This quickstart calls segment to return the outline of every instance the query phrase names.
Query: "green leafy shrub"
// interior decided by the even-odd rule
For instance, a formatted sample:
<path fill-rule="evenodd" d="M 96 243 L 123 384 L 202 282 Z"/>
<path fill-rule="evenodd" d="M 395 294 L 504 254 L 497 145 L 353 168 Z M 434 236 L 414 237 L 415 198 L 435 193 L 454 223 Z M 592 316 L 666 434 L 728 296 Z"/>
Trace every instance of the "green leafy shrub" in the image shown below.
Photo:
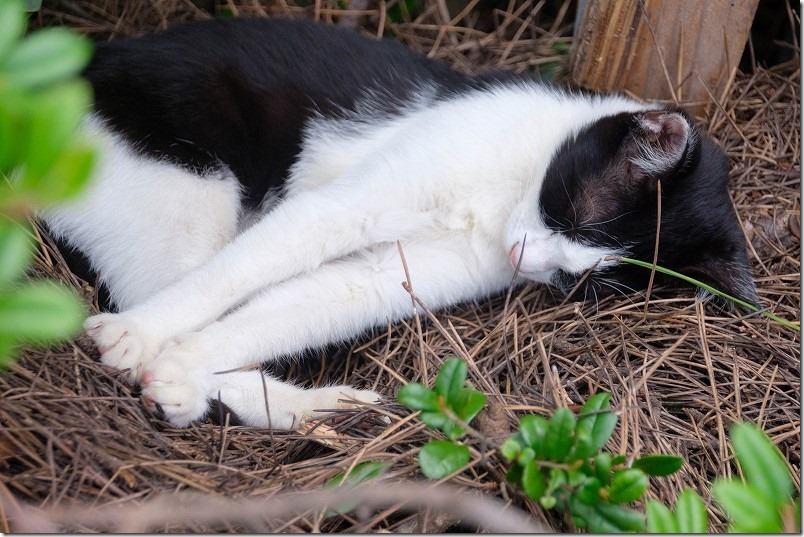
<path fill-rule="evenodd" d="M 568 515 L 574 526 L 598 533 L 607 533 L 625 531 L 645 531 L 643 514 L 623 506 L 640 499 L 649 487 L 649 475 L 660 476 L 672 474 L 681 467 L 683 459 L 670 455 L 651 455 L 635 460 L 629 468 L 625 455 L 613 455 L 602 450 L 614 431 L 619 418 L 610 410 L 610 393 L 598 393 L 589 398 L 577 416 L 567 408 L 558 408 L 549 419 L 536 415 L 526 415 L 520 421 L 518 430 L 500 448 L 500 454 L 514 465 L 508 473 L 509 480 L 520 485 L 528 496 L 548 509 L 557 508 Z"/>
<path fill-rule="evenodd" d="M 599 393 L 589 397 L 577 415 L 567 408 L 559 408 L 549 418 L 527 414 L 520 419 L 518 430 L 498 447 L 498 453 L 509 462 L 508 480 L 520 486 L 527 496 L 546 508 L 560 510 L 573 526 L 595 533 L 634 532 L 669 533 L 704 533 L 709 530 L 706 503 L 694 490 L 684 489 L 671 509 L 656 500 L 647 500 L 645 514 L 625 506 L 643 499 L 651 477 L 669 476 L 682 468 L 683 458 L 673 455 L 657 454 L 640 457 L 628 465 L 626 456 L 603 451 L 619 420 L 610 407 L 610 393 Z M 744 533 L 800 532 L 800 499 L 793 499 L 793 482 L 780 452 L 763 432 L 749 422 L 733 425 L 731 436 L 735 454 L 746 480 L 717 478 L 712 487 L 714 499 L 731 520 L 729 531 Z M 448 439 L 430 441 L 420 449 L 419 464 L 425 476 L 435 479 L 444 478 L 466 466 L 471 459 L 468 447 L 457 442 L 467 433 L 483 438 L 469 424 L 485 405 L 485 396 L 466 383 L 466 363 L 452 357 L 441 368 L 432 389 L 417 383 L 408 384 L 399 390 L 398 400 L 410 408 L 421 411 L 420 417 L 429 427 L 441 430 Z"/>
<path fill-rule="evenodd" d="M 85 314 L 80 299 L 67 287 L 49 282 L 24 280 L 25 273 L 33 261 L 36 246 L 29 218 L 31 208 L 74 198 L 88 182 L 96 155 L 91 145 L 76 136 L 76 128 L 93 103 L 90 84 L 77 76 L 92 56 L 92 47 L 89 41 L 72 31 L 62 28 L 43 29 L 25 36 L 26 18 L 21 0 L 0 0 L 0 366 L 8 365 L 23 344 L 49 345 L 75 335 Z"/>

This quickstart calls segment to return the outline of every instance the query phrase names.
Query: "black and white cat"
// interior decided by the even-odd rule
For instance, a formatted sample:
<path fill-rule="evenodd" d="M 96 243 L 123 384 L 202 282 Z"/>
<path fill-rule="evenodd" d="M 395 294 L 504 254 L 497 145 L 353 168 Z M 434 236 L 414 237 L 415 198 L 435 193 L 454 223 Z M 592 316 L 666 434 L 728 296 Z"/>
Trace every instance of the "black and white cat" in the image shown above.
<path fill-rule="evenodd" d="M 485 296 L 530 278 L 568 292 L 579 282 L 577 297 L 590 297 L 607 289 L 625 293 L 646 288 L 649 272 L 610 259 L 621 254 L 652 261 L 656 235 L 657 183 L 661 179 L 661 229 L 658 264 L 703 277 L 728 292 L 757 303 L 740 230 L 727 191 L 729 164 L 723 152 L 680 112 L 624 98 L 568 91 L 504 72 L 470 78 L 416 54 L 395 42 L 369 40 L 347 30 L 306 22 L 243 19 L 185 24 L 155 35 L 101 44 L 86 74 L 95 89 L 96 111 L 85 123 L 85 131 L 96 140 L 102 154 L 96 181 L 82 201 L 42 213 L 51 231 L 89 258 L 120 312 L 90 316 L 85 325 L 108 365 L 129 370 L 129 380 L 140 383 L 146 403 L 160 407 L 171 422 L 183 427 L 207 413 L 209 399 L 219 397 L 247 424 L 287 429 L 316 409 L 343 406 L 343 397 L 370 402 L 379 394 L 343 386 L 306 390 L 265 377 L 257 369 L 217 374 L 355 337 L 368 329 L 413 314 L 398 242 L 416 294 L 434 310 Z"/>

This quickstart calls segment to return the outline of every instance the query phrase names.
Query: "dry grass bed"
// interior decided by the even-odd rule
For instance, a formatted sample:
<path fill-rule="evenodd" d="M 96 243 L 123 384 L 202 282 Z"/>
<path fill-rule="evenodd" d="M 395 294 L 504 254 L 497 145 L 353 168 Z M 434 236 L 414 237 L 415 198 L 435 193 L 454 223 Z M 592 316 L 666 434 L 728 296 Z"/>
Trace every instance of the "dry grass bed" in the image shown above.
<path fill-rule="evenodd" d="M 479 512 L 491 529 L 524 522 L 499 509 L 506 502 L 534 515 L 531 523 L 566 530 L 559 519 L 543 511 L 504 481 L 501 460 L 476 441 L 470 444 L 475 456 L 472 466 L 448 481 L 469 494 L 462 500 L 451 490 L 414 489 L 387 483 L 420 477 L 414 458 L 418 447 L 435 435 L 391 399 L 404 381 L 431 381 L 445 358 L 455 354 L 468 360 L 470 380 L 488 395 L 489 407 L 478 419 L 477 427 L 494 441 L 508 436 L 522 414 L 581 404 L 593 391 L 610 391 L 621 419 L 610 448 L 631 455 L 673 451 L 688 461 L 676 476 L 654 481 L 650 495 L 668 501 L 687 485 L 708 497 L 711 478 L 736 473 L 727 444 L 728 426 L 736 420 L 752 420 L 766 430 L 784 453 L 800 490 L 800 334 L 757 315 L 735 316 L 695 299 L 691 290 L 675 292 L 656 289 L 649 296 L 610 297 L 597 303 L 561 304 L 546 287 L 530 286 L 514 290 L 508 303 L 502 296 L 434 315 L 420 308 L 420 318 L 393 326 L 327 358 L 290 364 L 282 374 L 308 383 L 343 382 L 377 389 L 390 398 L 375 409 L 345 415 L 294 434 L 207 423 L 178 430 L 146 411 L 135 393 L 116 373 L 97 363 L 97 352 L 85 337 L 58 349 L 25 352 L 19 363 L 0 375 L 0 532 L 40 529 L 182 531 L 442 531 L 461 520 L 471 529 Z M 745 231 L 762 304 L 782 318 L 798 321 L 800 308 L 800 72 L 797 62 L 738 76 L 707 124 L 711 133 L 725 146 L 733 163 L 733 200 Z M 322 1 L 301 9 L 283 2 L 232 1 L 218 5 L 238 15 L 287 15 L 332 20 L 377 35 L 389 30 L 415 48 L 466 70 L 494 66 L 522 71 L 559 58 L 554 54 L 567 44 L 573 18 L 566 1 L 559 6 L 513 0 L 504 10 L 469 10 L 451 18 L 444 15 L 445 1 L 427 1 L 425 15 L 402 23 L 379 23 L 398 3 L 365 2 L 366 7 L 348 13 Z M 98 38 L 142 33 L 175 21 L 209 16 L 188 0 L 45 2 L 38 24 L 68 24 Z M 334 475 L 364 461 L 388 462 L 387 478 L 365 498 L 365 507 L 348 516 L 324 517 L 319 490 Z M 44 236 L 36 274 L 56 277 L 84 291 L 90 304 L 93 291 L 69 271 Z M 717 529 L 725 528 L 722 513 L 710 510 Z M 379 414 L 391 419 L 387 426 L 377 420 Z M 288 499 L 288 490 L 303 493 Z"/>

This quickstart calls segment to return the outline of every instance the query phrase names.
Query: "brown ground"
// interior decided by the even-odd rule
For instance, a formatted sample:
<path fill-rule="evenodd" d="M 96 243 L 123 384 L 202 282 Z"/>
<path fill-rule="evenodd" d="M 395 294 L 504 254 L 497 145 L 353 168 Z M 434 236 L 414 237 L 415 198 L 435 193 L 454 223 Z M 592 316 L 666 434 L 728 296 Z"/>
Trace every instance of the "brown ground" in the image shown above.
<path fill-rule="evenodd" d="M 414 455 L 426 440 L 437 436 L 391 400 L 377 407 L 391 425 L 374 424 L 369 410 L 309 434 L 274 432 L 206 423 L 178 430 L 148 412 L 118 374 L 99 365 L 96 351 L 85 337 L 55 350 L 25 352 L 19 363 L 0 375 L 0 532 L 36 529 L 186 531 L 441 531 L 461 519 L 469 530 L 475 517 L 497 530 L 520 521 L 484 500 L 493 497 L 534 515 L 535 521 L 566 530 L 559 518 L 544 511 L 502 480 L 503 465 L 494 451 L 481 461 L 482 444 L 472 441 L 472 466 L 448 482 L 476 494 L 460 501 L 447 494 L 386 483 L 364 500 L 383 507 L 361 509 L 351 516 L 324 517 L 318 492 L 335 474 L 363 461 L 389 462 L 388 480 L 420 479 Z M 335 359 L 313 360 L 289 365 L 283 375 L 307 383 L 345 382 L 393 396 L 403 382 L 432 380 L 441 362 L 455 354 L 469 361 L 470 381 L 489 395 L 489 409 L 478 418 L 477 427 L 495 441 L 506 437 L 524 412 L 549 412 L 558 406 L 581 404 L 594 391 L 611 391 L 621 421 L 609 448 L 631 455 L 666 452 L 682 454 L 687 462 L 674 477 L 653 480 L 650 495 L 668 501 L 687 485 L 708 497 L 711 478 L 736 473 L 726 439 L 731 422 L 750 419 L 767 431 L 785 455 L 800 491 L 800 333 L 758 316 L 735 316 L 695 300 L 693 291 L 654 292 L 646 306 L 643 296 L 608 298 L 597 304 L 559 304 L 545 287 L 531 286 L 514 290 L 507 310 L 503 296 L 383 329 Z M 726 99 L 706 121 L 710 133 L 725 146 L 733 162 L 733 199 L 750 245 L 749 252 L 763 305 L 779 316 L 798 322 L 800 307 L 800 70 L 796 62 L 737 76 Z M 512 0 L 500 10 L 474 10 L 443 24 L 447 1 L 425 0 L 426 13 L 412 22 L 378 24 L 400 4 L 365 0 L 366 10 L 344 14 L 334 2 L 234 1 L 218 1 L 218 9 L 240 15 L 288 15 L 340 22 L 374 35 L 389 29 L 410 46 L 469 71 L 494 65 L 521 71 L 543 64 L 555 69 L 564 63 L 574 15 L 567 2 L 534 3 Z M 215 3 L 181 0 L 49 0 L 35 25 L 68 24 L 96 38 L 143 33 L 176 21 L 208 16 L 195 6 Z M 83 290 L 90 303 L 93 291 L 67 270 L 49 245 L 37 260 L 37 273 L 55 276 Z M 709 509 L 717 531 L 725 528 L 722 513 Z M 279 496 L 289 490 L 307 492 L 294 500 Z M 403 499 L 419 506 L 419 511 L 403 508 Z"/>

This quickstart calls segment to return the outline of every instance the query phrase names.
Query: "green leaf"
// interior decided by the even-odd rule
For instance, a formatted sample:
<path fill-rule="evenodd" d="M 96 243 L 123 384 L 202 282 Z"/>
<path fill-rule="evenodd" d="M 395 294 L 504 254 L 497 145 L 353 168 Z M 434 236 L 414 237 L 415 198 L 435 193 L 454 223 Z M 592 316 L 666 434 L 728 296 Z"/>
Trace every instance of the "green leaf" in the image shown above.
<path fill-rule="evenodd" d="M 78 75 L 92 56 L 92 42 L 73 31 L 64 28 L 52 27 L 37 31 L 24 38 L 8 57 L 3 69 L 8 84 L 26 88 L 42 87 Z"/>
<path fill-rule="evenodd" d="M 525 445 L 531 447 L 539 458 L 544 456 L 546 452 L 545 445 L 545 440 L 549 426 L 548 420 L 541 416 L 535 415 L 526 415 L 521 418 L 519 424 L 519 431 L 522 436 Z"/>
<path fill-rule="evenodd" d="M 454 441 L 459 439 L 464 436 L 465 432 L 464 428 L 462 427 L 456 422 L 448 417 L 447 416 L 446 422 L 440 427 L 449 440 Z"/>
<path fill-rule="evenodd" d="M 625 455 L 619 454 L 613 457 L 611 462 L 611 466 L 614 467 L 621 465 L 627 462 L 627 458 Z"/>
<path fill-rule="evenodd" d="M 567 472 L 560 468 L 554 467 L 550 469 L 548 483 L 548 488 L 547 492 L 550 496 L 556 490 L 562 487 L 568 483 L 568 479 Z"/>
<path fill-rule="evenodd" d="M 386 470 L 389 464 L 369 461 L 357 465 L 348 472 L 342 472 L 331 479 L 324 485 L 324 488 L 334 488 L 338 486 L 354 486 L 378 477 Z"/>
<path fill-rule="evenodd" d="M 602 448 L 607 443 L 613 432 L 618 420 L 617 415 L 609 411 L 611 394 L 603 392 L 591 396 L 586 402 L 581 409 L 578 419 L 577 429 L 587 430 L 591 437 L 591 445 L 594 452 Z"/>
<path fill-rule="evenodd" d="M 0 174 L 8 174 L 21 163 L 25 152 L 22 146 L 27 138 L 27 125 L 20 120 L 21 111 L 26 107 L 24 97 L 17 92 L 3 91 L 0 95 Z"/>
<path fill-rule="evenodd" d="M 474 417 L 482 410 L 486 402 L 486 397 L 483 393 L 472 388 L 466 388 L 460 389 L 458 399 L 462 402 L 456 406 L 455 410 L 458 417 L 465 423 L 469 424 Z"/>
<path fill-rule="evenodd" d="M 642 496 L 649 486 L 649 478 L 643 471 L 633 468 L 616 471 L 613 476 L 611 484 L 609 488 L 609 500 L 614 504 L 629 503 L 638 500 Z"/>
<path fill-rule="evenodd" d="M 434 429 L 442 429 L 450 423 L 453 423 L 442 411 L 422 411 L 419 417 L 423 423 Z"/>
<path fill-rule="evenodd" d="M 567 470 L 568 482 L 571 488 L 576 488 L 584 484 L 591 476 L 580 468 L 574 468 L 574 466 Z"/>
<path fill-rule="evenodd" d="M 570 501 L 571 514 L 584 520 L 589 531 L 593 533 L 616 533 L 628 531 L 637 532 L 645 532 L 644 519 L 641 514 L 629 509 L 620 506 L 607 503 L 598 503 L 594 505 L 587 505 L 581 502 L 576 496 L 571 496 Z"/>
<path fill-rule="evenodd" d="M 568 455 L 573 442 L 573 435 L 576 423 L 575 415 L 568 408 L 559 408 L 554 413 L 549 423 L 545 441 L 548 459 L 557 462 L 563 462 Z"/>
<path fill-rule="evenodd" d="M 684 460 L 680 456 L 659 454 L 660 455 L 649 455 L 641 457 L 633 462 L 632 467 L 639 469 L 651 476 L 667 476 L 672 474 L 679 470 L 683 464 Z"/>
<path fill-rule="evenodd" d="M 324 485 L 324 489 L 332 489 L 341 486 L 351 487 L 378 477 L 384 472 L 388 465 L 383 463 L 369 462 L 360 463 L 347 473 L 341 472 L 330 480 Z M 333 516 L 340 513 L 343 514 L 353 511 L 360 503 L 356 501 L 347 501 L 337 505 L 332 509 L 326 511 L 325 516 Z"/>
<path fill-rule="evenodd" d="M 523 472 L 523 467 L 518 465 L 513 465 L 506 473 L 506 479 L 510 482 L 515 484 L 520 485 L 521 483 Z"/>
<path fill-rule="evenodd" d="M 556 506 L 557 500 L 554 496 L 549 495 L 547 496 L 542 496 L 539 502 L 545 509 L 551 509 Z"/>
<path fill-rule="evenodd" d="M 593 447 L 591 435 L 586 429 L 578 429 L 576 426 L 573 445 L 567 459 L 571 461 L 584 460 L 588 459 L 594 455 L 597 450 Z"/>
<path fill-rule="evenodd" d="M 91 102 L 91 88 L 85 79 L 74 79 L 48 88 L 37 93 L 34 100 L 28 104 L 27 117 L 28 125 L 25 160 L 27 172 L 35 177 L 44 176 L 73 137 L 81 119 L 89 110 Z"/>
<path fill-rule="evenodd" d="M 43 345 L 51 344 L 76 335 L 80 330 L 85 313 L 82 304 L 75 292 L 63 286 L 44 281 L 35 281 L 14 289 L 8 290 L 0 294 L 0 335 L 11 337 L 18 341 Z"/>
<path fill-rule="evenodd" d="M 675 514 L 678 525 L 678 531 L 682 533 L 708 533 L 708 515 L 705 504 L 702 499 L 696 492 L 689 488 L 685 488 L 678 497 L 675 507 Z"/>
<path fill-rule="evenodd" d="M 33 243 L 30 226 L 26 223 L 17 222 L 0 217 L 0 288 L 5 287 L 23 275 L 33 259 L 35 252 L 35 247 Z"/>
<path fill-rule="evenodd" d="M 599 392 L 601 393 L 596 393 L 589 397 L 579 412 L 579 424 L 586 419 L 594 420 L 595 416 L 593 413 L 610 408 L 610 404 L 611 394 L 606 392 Z"/>
<path fill-rule="evenodd" d="M 603 485 L 607 485 L 611 482 L 612 457 L 610 453 L 606 452 L 601 452 L 594 458 L 594 468 L 595 474 L 599 480 Z"/>
<path fill-rule="evenodd" d="M 465 362 L 458 358 L 449 358 L 441 368 L 437 376 L 434 386 L 435 391 L 444 398 L 448 405 L 452 405 L 456 398 L 459 392 L 464 386 L 467 375 L 467 367 Z"/>
<path fill-rule="evenodd" d="M 673 513 L 663 504 L 655 500 L 648 500 L 646 507 L 647 529 L 648 533 L 669 533 L 673 534 L 680 533 L 679 525 Z"/>
<path fill-rule="evenodd" d="M 518 457 L 522 450 L 522 447 L 518 440 L 513 436 L 503 442 L 499 449 L 500 454 L 508 461 L 512 461 Z"/>
<path fill-rule="evenodd" d="M 86 146 L 78 146 L 64 150 L 50 170 L 43 178 L 35 192 L 32 196 L 41 204 L 46 204 L 51 202 L 67 200 L 82 192 L 89 181 L 96 159 L 96 154 L 93 148 Z"/>
<path fill-rule="evenodd" d="M 600 501 L 600 489 L 602 488 L 600 480 L 595 477 L 590 477 L 579 488 L 577 494 L 578 499 L 583 503 L 587 505 L 592 505 Z"/>
<path fill-rule="evenodd" d="M 546 482 L 544 476 L 535 461 L 532 461 L 524 466 L 522 477 L 522 483 L 523 489 L 528 497 L 533 500 L 538 501 L 543 495 L 546 489 Z"/>
<path fill-rule="evenodd" d="M 750 485 L 747 485 L 735 480 L 717 479 L 712 486 L 712 493 L 715 499 L 732 521 L 732 529 L 737 532 L 744 533 L 779 533 L 781 529 L 781 519 L 779 511 L 775 509 L 770 500 L 762 492 Z"/>
<path fill-rule="evenodd" d="M 400 403 L 414 410 L 430 410 L 437 411 L 439 407 L 437 394 L 431 389 L 419 383 L 408 383 L 400 388 L 396 397 Z"/>
<path fill-rule="evenodd" d="M 736 424 L 732 427 L 731 434 L 733 448 L 747 482 L 754 487 L 774 506 L 779 509 L 790 501 L 793 488 L 792 480 L 781 453 L 765 434 L 753 424 L 745 422 Z"/>
<path fill-rule="evenodd" d="M 528 464 L 535 459 L 535 453 L 533 449 L 529 447 L 525 447 L 519 454 L 517 460 L 518 464 L 523 466 Z"/>
<path fill-rule="evenodd" d="M 468 464 L 470 457 L 469 448 L 464 445 L 460 445 L 450 441 L 446 441 L 435 440 L 429 442 L 422 447 L 419 454 L 418 460 L 423 473 L 427 477 L 431 479 L 441 479 L 459 470 Z"/>
<path fill-rule="evenodd" d="M 24 33 L 26 24 L 26 17 L 20 2 L 16 0 L 4 0 L 0 2 L 0 67 L 12 49 L 13 46 Z"/>
<path fill-rule="evenodd" d="M 595 511 L 600 515 L 601 519 L 606 521 L 606 525 L 610 525 L 617 528 L 621 531 L 638 532 L 645 532 L 645 524 L 643 515 L 635 511 L 621 506 L 605 503 L 600 503 L 595 506 Z M 594 531 L 592 522 L 590 521 L 590 529 Z"/>

